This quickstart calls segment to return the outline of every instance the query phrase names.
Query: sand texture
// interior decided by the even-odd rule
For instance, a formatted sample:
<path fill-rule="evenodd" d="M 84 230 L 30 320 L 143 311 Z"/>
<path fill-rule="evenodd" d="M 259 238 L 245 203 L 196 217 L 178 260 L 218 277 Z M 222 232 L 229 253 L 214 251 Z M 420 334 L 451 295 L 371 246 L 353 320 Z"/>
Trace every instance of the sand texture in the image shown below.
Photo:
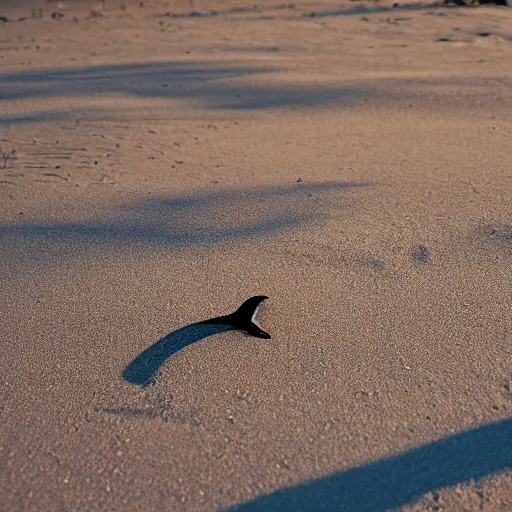
<path fill-rule="evenodd" d="M 0 347 L 0 508 L 4 511 L 369 511 L 512 511 L 512 8 L 493 6 L 458 7 L 421 3 L 326 1 L 295 3 L 198 0 L 122 2 L 120 1 L 0 1 L 0 99 Z M 268 295 L 260 325 L 273 339 L 259 339 L 199 321 L 230 313 L 252 295 Z"/>

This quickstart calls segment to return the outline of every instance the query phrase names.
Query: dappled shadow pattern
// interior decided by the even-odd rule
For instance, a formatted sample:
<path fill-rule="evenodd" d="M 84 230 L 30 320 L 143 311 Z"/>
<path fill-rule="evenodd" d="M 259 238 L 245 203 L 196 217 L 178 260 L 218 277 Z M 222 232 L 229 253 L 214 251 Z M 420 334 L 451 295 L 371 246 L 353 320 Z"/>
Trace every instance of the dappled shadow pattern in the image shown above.
<path fill-rule="evenodd" d="M 433 95 L 450 98 L 450 108 L 467 107 L 467 96 L 485 98 L 495 103 L 495 94 L 501 94 L 502 86 L 509 87 L 511 80 L 506 77 L 475 76 L 432 78 L 379 77 L 359 79 L 343 78 L 325 83 L 303 83 L 279 80 L 289 68 L 281 68 L 274 62 L 271 67 L 263 58 L 261 66 L 229 61 L 224 63 L 177 61 L 104 65 L 70 68 L 57 68 L 33 71 L 0 74 L 0 102 L 27 98 L 103 97 L 108 97 L 113 94 L 134 97 L 172 99 L 191 99 L 193 108 L 244 110 L 268 109 L 294 107 L 320 107 L 334 104 L 344 108 L 351 108 L 377 98 L 382 105 L 401 104 L 412 99 L 419 105 L 421 97 L 431 109 Z M 123 110 L 122 103 L 111 109 L 99 102 L 90 108 L 74 108 L 14 114 L 0 118 L 0 125 L 53 121 L 73 118 L 103 119 L 106 115 L 111 119 L 139 117 L 162 118 L 176 117 L 175 104 L 160 104 L 152 108 L 146 105 L 140 110 L 132 105 Z M 341 12 L 312 13 L 316 16 L 330 16 L 349 13 Z M 446 90 L 448 84 L 464 87 L 463 95 L 460 89 Z M 264 75 L 274 74 L 272 79 L 262 80 Z M 479 106 L 486 106 L 480 101 Z"/>
<path fill-rule="evenodd" d="M 488 226 L 480 230 L 481 237 L 488 242 L 492 243 L 497 246 L 507 250 L 512 251 L 512 225 L 504 225 L 500 226 Z"/>
<path fill-rule="evenodd" d="M 345 16 L 355 16 L 363 14 L 384 13 L 394 11 L 406 10 L 409 11 L 424 10 L 436 8 L 446 8 L 446 5 L 442 2 L 433 2 L 419 3 L 397 3 L 392 6 L 385 6 L 360 4 L 353 7 L 340 9 L 331 9 L 323 11 L 313 11 L 303 14 L 303 16 L 310 17 L 322 17 Z"/>
<path fill-rule="evenodd" d="M 260 497 L 248 503 L 231 508 L 230 512 L 267 511 L 321 511 L 382 512 L 414 502 L 430 491 L 473 480 L 478 480 L 492 474 L 512 469 L 512 418 L 503 421 L 479 427 L 472 430 L 445 438 L 395 456 L 286 489 L 279 490 L 272 494 Z"/>
<path fill-rule="evenodd" d="M 349 102 L 355 99 L 361 99 L 370 93 L 357 86 L 346 84 L 316 86 L 283 84 L 282 86 L 274 85 L 249 86 L 243 81 L 244 77 L 279 72 L 280 68 L 265 66 L 249 66 L 235 63 L 217 64 L 206 62 L 175 61 L 144 63 L 103 65 L 75 68 L 58 68 L 27 72 L 22 72 L 0 75 L 0 86 L 2 90 L 0 101 L 39 97 L 58 97 L 117 93 L 132 96 L 168 98 L 192 98 L 205 108 L 250 109 L 270 108 L 284 106 L 325 104 L 343 99 Z M 31 120 L 34 116 L 28 115 L 26 120 Z"/>
<path fill-rule="evenodd" d="M 306 226 L 319 220 L 327 214 L 330 194 L 344 190 L 365 187 L 372 184 L 361 182 L 321 182 L 309 184 L 302 183 L 287 187 L 259 188 L 200 193 L 188 195 L 154 197 L 114 207 L 106 220 L 89 220 L 73 222 L 20 222 L 0 225 L 0 240 L 11 237 L 9 247 L 5 244 L 2 253 L 15 248 L 18 240 L 27 239 L 51 242 L 51 248 L 68 244 L 71 248 L 101 245 L 103 249 L 113 246 L 142 244 L 148 246 L 186 247 L 196 245 L 209 245 L 224 242 L 240 242 L 269 235 L 299 226 Z"/>

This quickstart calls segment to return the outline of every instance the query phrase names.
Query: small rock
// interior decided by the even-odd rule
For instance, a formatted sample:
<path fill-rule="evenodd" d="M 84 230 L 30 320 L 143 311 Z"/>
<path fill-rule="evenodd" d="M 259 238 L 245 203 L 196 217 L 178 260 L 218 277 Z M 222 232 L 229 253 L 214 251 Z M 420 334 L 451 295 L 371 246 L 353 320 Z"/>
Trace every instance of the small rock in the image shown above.
<path fill-rule="evenodd" d="M 64 17 L 65 16 L 64 13 L 60 12 L 53 12 L 51 15 L 52 19 L 60 19 Z"/>
<path fill-rule="evenodd" d="M 5 16 L 0 16 L 0 21 L 3 22 L 7 22 L 10 20 Z"/>
<path fill-rule="evenodd" d="M 298 178 L 296 181 L 298 183 L 299 183 L 303 182 L 302 178 Z"/>

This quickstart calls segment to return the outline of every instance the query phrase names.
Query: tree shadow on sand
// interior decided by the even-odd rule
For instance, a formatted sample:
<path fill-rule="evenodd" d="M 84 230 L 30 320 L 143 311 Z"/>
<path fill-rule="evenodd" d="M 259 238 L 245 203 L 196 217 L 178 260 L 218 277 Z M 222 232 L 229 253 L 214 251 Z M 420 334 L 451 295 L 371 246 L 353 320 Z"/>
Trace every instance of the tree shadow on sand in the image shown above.
<path fill-rule="evenodd" d="M 328 105 L 334 102 L 353 104 L 374 93 L 372 86 L 363 87 L 359 84 L 298 84 L 292 85 L 288 82 L 281 84 L 252 85 L 246 82 L 247 77 L 259 77 L 277 73 L 282 70 L 265 62 L 259 66 L 251 66 L 244 62 L 229 62 L 214 63 L 206 61 L 165 61 L 159 62 L 120 64 L 111 64 L 73 68 L 55 68 L 5 74 L 0 76 L 1 97 L 0 102 L 18 99 L 39 98 L 57 98 L 96 94 L 101 95 L 117 94 L 133 97 L 173 99 L 192 99 L 199 108 L 228 109 L 260 109 L 296 106 Z M 3 123 L 22 122 L 21 118 L 3 119 Z M 25 116 L 26 121 L 32 121 L 32 115 Z M 94 109 L 102 111 L 101 106 Z"/>
<path fill-rule="evenodd" d="M 342 192 L 369 187 L 372 183 L 340 181 L 298 184 L 282 187 L 267 187 L 230 190 L 205 191 L 187 195 L 162 195 L 113 206 L 100 216 L 70 221 L 35 219 L 24 221 L 21 217 L 10 223 L 0 224 L 0 255 L 5 265 L 4 279 L 12 278 L 16 269 L 32 268 L 36 264 L 58 264 L 69 257 L 78 255 L 82 258 L 88 254 L 97 258 L 121 250 L 146 250 L 150 247 L 179 250 L 200 246 L 211 247 L 225 242 L 236 243 L 270 237 L 286 231 L 313 225 L 330 217 L 330 211 L 338 211 L 349 206 L 352 202 L 347 198 L 338 197 Z"/>
<path fill-rule="evenodd" d="M 318 511 L 383 512 L 415 502 L 428 492 L 483 478 L 493 474 L 512 469 L 512 418 L 486 425 L 430 443 L 396 456 L 384 459 L 313 481 L 307 482 L 260 497 L 247 503 L 230 508 L 229 512 L 270 511 L 296 511 L 309 512 Z"/>

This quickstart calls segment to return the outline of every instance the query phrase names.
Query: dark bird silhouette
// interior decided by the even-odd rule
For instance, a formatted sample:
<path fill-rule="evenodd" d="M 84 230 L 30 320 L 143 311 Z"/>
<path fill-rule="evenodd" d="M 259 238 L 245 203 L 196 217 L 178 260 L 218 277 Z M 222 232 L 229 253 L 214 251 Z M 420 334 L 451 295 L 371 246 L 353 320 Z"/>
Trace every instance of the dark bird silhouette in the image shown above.
<path fill-rule="evenodd" d="M 215 324 L 232 326 L 236 330 L 244 331 L 253 336 L 265 339 L 270 339 L 271 335 L 261 329 L 257 323 L 257 316 L 262 302 L 269 298 L 266 296 L 261 295 L 257 296 L 254 296 L 248 299 L 234 312 L 228 315 L 213 318 L 202 322 L 204 324 Z"/>
<path fill-rule="evenodd" d="M 187 346 L 202 340 L 211 335 L 232 330 L 239 330 L 244 331 L 253 336 L 265 339 L 270 339 L 271 335 L 262 330 L 257 323 L 257 315 L 262 302 L 269 297 L 266 296 L 254 296 L 245 301 L 236 311 L 231 314 L 217 317 L 185 326 L 167 335 L 141 353 L 130 363 L 126 367 L 123 372 L 124 379 L 131 383 L 146 386 L 154 381 L 162 365 L 172 356 Z"/>

